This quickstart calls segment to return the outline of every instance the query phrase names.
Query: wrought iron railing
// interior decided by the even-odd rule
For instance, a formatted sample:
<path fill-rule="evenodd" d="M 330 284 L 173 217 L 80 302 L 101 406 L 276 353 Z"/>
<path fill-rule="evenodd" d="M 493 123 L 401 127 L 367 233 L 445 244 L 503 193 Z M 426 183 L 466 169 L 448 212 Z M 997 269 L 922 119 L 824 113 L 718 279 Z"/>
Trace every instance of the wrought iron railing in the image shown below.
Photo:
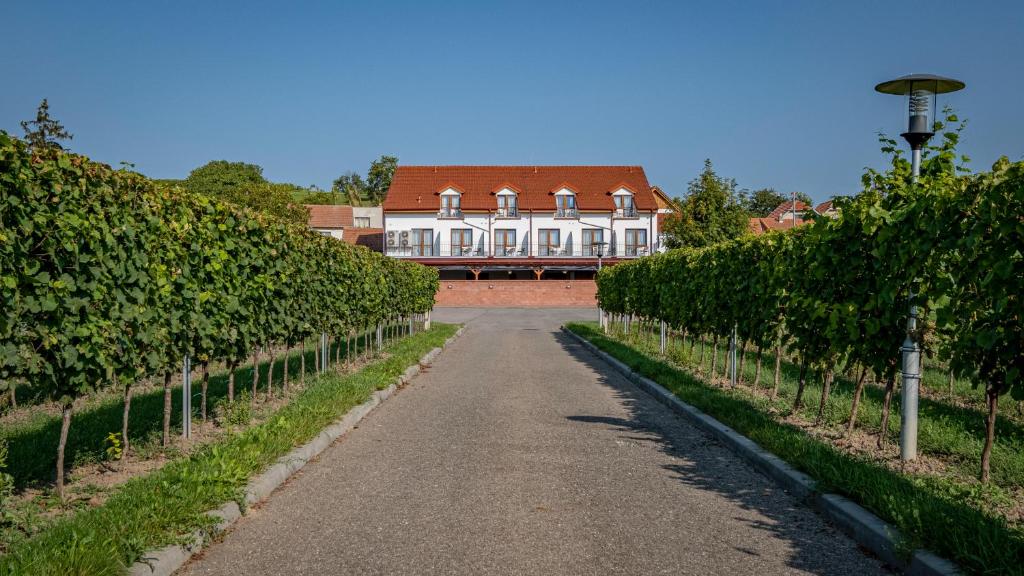
<path fill-rule="evenodd" d="M 627 243 L 619 243 L 615 245 L 601 245 L 593 244 L 587 245 L 576 243 L 530 245 L 526 243 L 514 244 L 501 244 L 491 245 L 487 243 L 479 242 L 470 245 L 464 244 L 436 243 L 428 245 L 402 245 L 398 243 L 387 245 L 384 252 L 389 256 L 420 258 L 438 257 L 443 258 L 575 258 L 595 259 L 599 257 L 611 258 L 616 257 L 639 257 L 649 255 L 654 251 L 652 246 Z"/>

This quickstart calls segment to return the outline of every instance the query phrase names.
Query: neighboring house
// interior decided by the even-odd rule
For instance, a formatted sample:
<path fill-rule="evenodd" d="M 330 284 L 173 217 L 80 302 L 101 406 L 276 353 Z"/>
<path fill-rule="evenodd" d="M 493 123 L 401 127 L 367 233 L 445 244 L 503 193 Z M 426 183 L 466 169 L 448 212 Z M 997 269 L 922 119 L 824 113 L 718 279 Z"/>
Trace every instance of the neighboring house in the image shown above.
<path fill-rule="evenodd" d="M 755 234 L 761 234 L 774 230 L 785 230 L 812 221 L 803 217 L 812 210 L 811 206 L 801 201 L 797 200 L 782 203 L 766 217 L 760 218 L 750 218 L 748 225 L 750 231 Z M 834 205 L 833 201 L 829 200 L 820 204 L 813 208 L 813 212 L 835 219 L 838 215 L 838 210 Z"/>
<path fill-rule="evenodd" d="M 647 255 L 657 250 L 659 202 L 640 166 L 398 166 L 384 204 L 385 253 L 438 267 L 444 279 L 592 278 L 601 255 L 603 263 L 612 264 L 622 259 Z"/>
<path fill-rule="evenodd" d="M 657 206 L 657 221 L 658 237 L 657 239 L 658 251 L 663 252 L 666 250 L 667 242 L 667 234 L 663 231 L 665 230 L 664 223 L 677 209 L 675 202 L 658 186 L 652 186 L 651 190 L 654 195 Z"/>
<path fill-rule="evenodd" d="M 342 240 L 355 245 L 362 245 L 377 251 L 383 251 L 383 231 L 382 227 L 383 211 L 381 207 L 354 207 L 346 205 L 306 205 L 310 212 L 309 227 L 321 234 Z"/>
<path fill-rule="evenodd" d="M 324 235 L 342 239 L 344 229 L 354 227 L 353 216 L 353 210 L 351 206 L 343 205 L 306 205 L 310 212 L 309 223 L 310 228 Z"/>
<path fill-rule="evenodd" d="M 365 207 L 361 206 L 352 207 L 353 215 L 353 223 L 356 228 L 383 228 L 383 210 L 381 206 Z"/>
<path fill-rule="evenodd" d="M 814 210 L 818 214 L 832 218 L 838 217 L 839 213 L 838 209 L 834 206 L 834 202 L 831 199 L 816 206 Z"/>

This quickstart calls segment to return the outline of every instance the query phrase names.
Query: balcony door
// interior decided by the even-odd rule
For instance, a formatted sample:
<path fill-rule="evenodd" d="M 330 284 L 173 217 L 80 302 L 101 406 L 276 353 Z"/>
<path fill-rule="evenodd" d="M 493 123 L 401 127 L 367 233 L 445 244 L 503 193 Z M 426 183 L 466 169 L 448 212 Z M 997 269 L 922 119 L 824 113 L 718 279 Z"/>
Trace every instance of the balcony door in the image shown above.
<path fill-rule="evenodd" d="M 412 229 L 412 254 L 415 256 L 433 256 L 433 229 Z"/>
<path fill-rule="evenodd" d="M 540 229 L 538 232 L 538 256 L 548 256 L 559 255 L 560 247 L 560 231 L 557 229 Z"/>
<path fill-rule="evenodd" d="M 632 195 L 624 194 L 618 194 L 613 197 L 615 203 L 617 215 L 624 217 L 634 217 L 636 214 Z"/>
<path fill-rule="evenodd" d="M 516 236 L 516 230 L 512 229 L 494 229 L 494 256 L 515 256 L 517 251 Z"/>
<path fill-rule="evenodd" d="M 646 255 L 647 251 L 647 229 L 626 229 L 626 240 L 625 244 L 626 256 L 631 256 Z"/>
<path fill-rule="evenodd" d="M 583 254 L 589 256 L 597 256 L 599 251 L 603 248 L 603 229 L 584 229 L 582 232 Z"/>
<path fill-rule="evenodd" d="M 471 255 L 473 250 L 472 239 L 472 229 L 451 229 L 451 256 L 466 256 Z"/>

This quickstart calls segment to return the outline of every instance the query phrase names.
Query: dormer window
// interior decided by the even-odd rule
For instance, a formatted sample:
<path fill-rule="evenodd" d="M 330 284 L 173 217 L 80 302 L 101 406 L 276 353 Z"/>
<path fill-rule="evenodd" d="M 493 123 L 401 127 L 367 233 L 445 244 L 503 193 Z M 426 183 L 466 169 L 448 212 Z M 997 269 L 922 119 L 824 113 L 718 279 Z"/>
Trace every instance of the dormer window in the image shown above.
<path fill-rule="evenodd" d="M 448 188 L 440 193 L 441 204 L 438 216 L 442 218 L 462 218 L 461 205 L 461 193 L 453 188 Z"/>
<path fill-rule="evenodd" d="M 509 188 L 503 188 L 496 194 L 497 202 L 497 217 L 502 218 L 518 218 L 518 210 L 517 193 Z"/>
<path fill-rule="evenodd" d="M 563 188 L 555 193 L 556 211 L 555 217 L 566 218 L 574 218 L 578 217 L 578 213 L 576 203 L 576 196 L 574 192 L 567 188 Z"/>
<path fill-rule="evenodd" d="M 623 218 L 636 218 L 637 214 L 634 203 L 634 197 L 632 192 L 625 188 L 621 188 L 612 194 L 615 207 L 615 216 Z"/>

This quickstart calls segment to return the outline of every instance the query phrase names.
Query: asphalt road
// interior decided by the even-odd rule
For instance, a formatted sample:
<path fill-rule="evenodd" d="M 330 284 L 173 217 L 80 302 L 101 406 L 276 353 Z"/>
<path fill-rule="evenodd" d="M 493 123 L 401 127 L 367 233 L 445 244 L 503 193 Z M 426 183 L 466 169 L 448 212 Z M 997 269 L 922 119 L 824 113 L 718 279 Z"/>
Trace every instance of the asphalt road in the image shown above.
<path fill-rule="evenodd" d="M 877 574 L 885 571 L 823 520 L 721 446 L 661 406 L 557 330 L 564 320 L 597 317 L 591 310 L 447 309 L 435 312 L 436 320 L 468 322 L 467 331 L 431 367 L 334 445 L 181 572 L 194 575 L 363 574 L 798 574 Z"/>

